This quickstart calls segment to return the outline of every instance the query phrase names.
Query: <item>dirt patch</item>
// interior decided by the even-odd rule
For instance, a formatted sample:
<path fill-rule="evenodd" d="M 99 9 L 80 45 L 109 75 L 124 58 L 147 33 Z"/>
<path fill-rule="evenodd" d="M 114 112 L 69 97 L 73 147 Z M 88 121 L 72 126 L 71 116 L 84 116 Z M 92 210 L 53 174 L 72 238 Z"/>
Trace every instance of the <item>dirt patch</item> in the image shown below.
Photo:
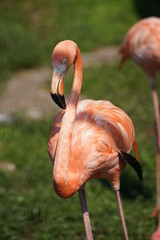
<path fill-rule="evenodd" d="M 5 89 L 0 99 L 0 109 L 1 117 L 7 115 L 11 114 L 15 112 L 21 112 L 26 114 L 27 116 L 35 118 L 41 118 L 42 116 L 43 115 L 48 113 L 48 108 L 53 110 L 53 104 L 50 98 L 49 91 L 45 90 L 44 87 L 44 82 L 50 78 L 51 76 L 51 71 L 48 70 L 50 69 L 44 68 L 37 69 L 39 68 L 36 69 L 24 70 L 18 72 L 8 81 L 7 81 Z"/>
<path fill-rule="evenodd" d="M 54 111 L 57 111 L 56 105 L 52 102 L 49 92 L 50 85 L 47 91 L 44 87 L 44 83 L 49 79 L 51 79 L 51 73 L 52 75 L 51 69 L 47 68 L 35 68 L 37 69 L 22 70 L 14 74 L 12 78 L 7 82 L 1 97 L 0 98 L 0 122 L 7 121 L 11 121 L 10 115 L 15 112 L 23 112 L 26 116 L 38 119 L 43 117 L 47 115 L 52 115 Z M 83 63 L 83 67 L 87 67 L 91 65 L 95 66 L 96 65 L 104 64 L 105 63 L 109 64 L 114 62 L 118 58 L 117 54 L 118 46 L 112 46 L 110 47 L 106 47 L 95 51 L 91 53 L 86 53 L 82 54 Z"/>
<path fill-rule="evenodd" d="M 12 163 L 6 162 L 0 162 L 0 169 L 1 171 L 10 172 L 14 172 L 16 169 L 16 165 Z"/>
<path fill-rule="evenodd" d="M 101 48 L 90 53 L 83 53 L 82 55 L 83 65 L 84 67 L 93 66 L 104 64 L 110 64 L 114 62 L 115 62 L 116 59 L 118 59 L 118 50 L 119 46 L 111 46 L 107 47 Z"/>

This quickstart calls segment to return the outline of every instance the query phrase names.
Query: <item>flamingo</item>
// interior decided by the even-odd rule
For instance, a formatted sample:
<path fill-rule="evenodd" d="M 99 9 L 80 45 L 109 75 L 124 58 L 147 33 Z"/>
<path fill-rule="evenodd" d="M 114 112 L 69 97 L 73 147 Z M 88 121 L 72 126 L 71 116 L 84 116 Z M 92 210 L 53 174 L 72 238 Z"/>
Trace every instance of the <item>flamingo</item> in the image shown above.
<path fill-rule="evenodd" d="M 135 139 L 135 132 L 133 124 L 131 120 L 125 112 L 108 101 L 101 100 L 97 101 L 89 99 L 78 102 L 81 89 L 82 79 L 82 61 L 80 51 L 76 43 L 70 40 L 65 40 L 57 44 L 53 51 L 51 59 L 52 63 L 53 73 L 50 93 L 53 100 L 59 107 L 63 109 L 55 118 L 48 141 L 48 151 L 51 159 L 54 164 L 53 173 L 53 182 L 55 191 L 60 197 L 65 198 L 69 197 L 78 191 L 80 200 L 86 235 L 88 240 L 92 240 L 93 238 L 85 195 L 84 185 L 90 178 L 98 178 L 107 179 L 115 192 L 125 240 L 129 240 L 119 192 L 120 186 L 120 176 L 127 162 L 136 171 L 139 178 L 142 179 L 142 170 L 138 161 L 128 153 L 134 146 L 136 156 L 138 159 L 137 147 Z M 67 106 L 65 102 L 64 89 L 64 78 L 68 70 L 73 63 L 74 65 L 74 76 L 71 94 Z"/>
<path fill-rule="evenodd" d="M 156 90 L 155 75 L 156 71 L 160 69 L 160 18 L 154 17 L 150 17 L 145 19 L 140 20 L 139 22 L 132 26 L 126 35 L 125 39 L 119 50 L 122 57 L 120 64 L 120 69 L 126 59 L 131 59 L 139 65 L 148 75 L 152 93 L 154 109 L 156 124 L 157 149 L 156 159 L 157 191 L 157 203 L 155 208 L 152 214 L 154 216 L 158 214 L 158 226 L 157 230 L 151 239 L 160 239 L 160 120 L 159 105 L 158 98 Z"/>

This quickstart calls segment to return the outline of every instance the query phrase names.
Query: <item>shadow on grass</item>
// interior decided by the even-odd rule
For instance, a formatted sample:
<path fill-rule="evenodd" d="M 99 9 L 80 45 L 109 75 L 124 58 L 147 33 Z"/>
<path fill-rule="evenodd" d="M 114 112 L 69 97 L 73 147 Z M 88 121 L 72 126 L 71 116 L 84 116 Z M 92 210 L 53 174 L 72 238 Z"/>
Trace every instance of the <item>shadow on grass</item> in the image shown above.
<path fill-rule="evenodd" d="M 144 1 L 140 0 L 133 0 L 135 7 L 135 8 L 137 12 L 141 19 L 142 18 L 143 18 L 151 16 L 155 16 L 160 17 L 160 1 L 158 0 L 151 0 L 153 1 L 147 0 Z"/>
<path fill-rule="evenodd" d="M 137 179 L 136 176 L 129 175 L 129 174 L 124 172 L 121 176 L 120 183 L 120 192 L 123 197 L 130 200 L 134 200 L 137 196 L 141 195 L 142 196 L 146 199 L 152 198 L 154 189 L 145 184 L 142 180 L 142 182 Z M 102 185 L 108 188 L 110 188 L 110 185 L 108 181 L 106 180 L 100 179 Z"/>

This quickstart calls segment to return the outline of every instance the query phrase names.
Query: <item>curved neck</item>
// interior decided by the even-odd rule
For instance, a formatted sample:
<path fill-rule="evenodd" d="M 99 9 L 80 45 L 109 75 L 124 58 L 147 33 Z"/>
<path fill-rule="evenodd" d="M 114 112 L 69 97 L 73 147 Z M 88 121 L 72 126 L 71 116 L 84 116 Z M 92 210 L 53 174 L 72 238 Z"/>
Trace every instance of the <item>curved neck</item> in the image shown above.
<path fill-rule="evenodd" d="M 57 150 L 55 160 L 53 177 L 54 175 L 54 182 L 55 192 L 62 197 L 67 197 L 71 195 L 77 191 L 77 185 L 75 184 L 71 184 L 69 165 L 72 136 L 72 133 L 75 120 L 76 116 L 76 111 L 79 97 L 81 89 L 82 79 L 82 61 L 80 51 L 77 47 L 76 54 L 74 64 L 74 76 L 71 94 L 69 100 L 65 113 L 62 120 L 61 129 L 59 135 Z M 76 178 L 75 177 L 74 182 L 78 184 L 78 175 L 76 180 Z"/>

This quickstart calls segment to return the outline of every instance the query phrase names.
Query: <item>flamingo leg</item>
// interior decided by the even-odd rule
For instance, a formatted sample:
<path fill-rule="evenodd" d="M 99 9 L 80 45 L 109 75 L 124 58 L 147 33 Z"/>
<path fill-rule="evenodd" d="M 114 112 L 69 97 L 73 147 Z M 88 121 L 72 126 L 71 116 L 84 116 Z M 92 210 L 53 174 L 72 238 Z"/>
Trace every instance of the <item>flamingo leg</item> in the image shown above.
<path fill-rule="evenodd" d="M 85 190 L 83 185 L 79 190 L 78 192 L 81 205 L 81 207 L 83 218 L 84 225 L 85 229 L 86 235 L 87 240 L 93 240 L 92 230 L 91 227 L 89 214 L 88 212 L 86 199 L 85 194 Z"/>
<path fill-rule="evenodd" d="M 155 208 L 152 214 L 153 216 L 155 211 L 158 214 L 154 214 L 157 215 L 158 215 L 158 226 L 157 231 L 153 234 L 152 239 L 152 240 L 160 238 L 160 119 L 159 104 L 158 97 L 156 89 L 155 78 L 156 77 L 152 76 L 150 78 L 150 83 L 152 91 L 153 102 L 154 106 L 155 117 L 156 125 L 156 132 L 157 146 L 156 163 L 156 179 L 157 197 L 157 203 Z"/>
<path fill-rule="evenodd" d="M 123 210 L 120 196 L 119 190 L 117 190 L 115 191 L 117 203 L 118 204 L 118 208 L 121 220 L 123 230 L 124 234 L 125 240 L 129 240 L 128 233 L 125 221 Z"/>
<path fill-rule="evenodd" d="M 159 104 L 158 97 L 156 89 L 155 78 L 156 77 L 152 76 L 150 78 L 150 83 L 152 91 L 153 102 L 154 106 L 155 117 L 156 123 L 156 130 L 157 142 L 158 152 L 160 152 L 160 119 Z"/>

